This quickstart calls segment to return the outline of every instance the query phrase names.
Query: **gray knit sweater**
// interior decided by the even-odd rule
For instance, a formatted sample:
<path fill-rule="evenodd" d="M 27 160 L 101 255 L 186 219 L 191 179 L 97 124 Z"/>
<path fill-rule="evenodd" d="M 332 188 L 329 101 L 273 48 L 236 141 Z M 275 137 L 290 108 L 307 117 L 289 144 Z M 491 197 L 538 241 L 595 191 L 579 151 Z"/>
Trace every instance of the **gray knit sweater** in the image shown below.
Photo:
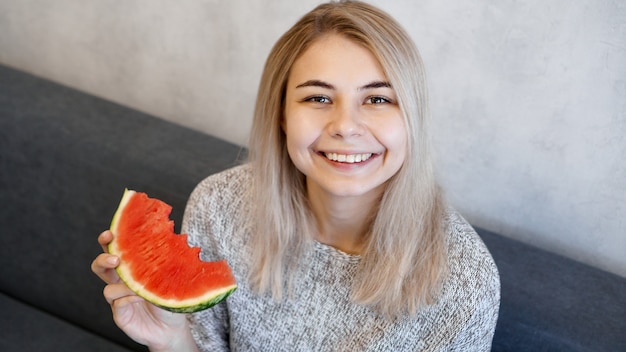
<path fill-rule="evenodd" d="M 350 301 L 350 287 L 360 258 L 317 242 L 305 253 L 293 285 L 293 295 L 278 302 L 267 295 L 260 295 L 251 290 L 246 279 L 250 266 L 250 219 L 245 215 L 251 204 L 251 167 L 244 165 L 210 176 L 199 184 L 189 199 L 181 230 L 189 235 L 190 245 L 202 247 L 202 260 L 227 259 L 240 286 L 226 301 L 210 309 L 190 315 L 192 333 L 201 351 L 485 351 L 489 351 L 497 319 L 500 296 L 500 286 L 498 272 L 490 254 L 471 226 L 459 215 L 451 210 L 447 217 L 449 231 L 448 246 L 450 275 L 437 302 L 420 310 L 415 316 L 406 316 L 390 322 L 370 309 Z"/>

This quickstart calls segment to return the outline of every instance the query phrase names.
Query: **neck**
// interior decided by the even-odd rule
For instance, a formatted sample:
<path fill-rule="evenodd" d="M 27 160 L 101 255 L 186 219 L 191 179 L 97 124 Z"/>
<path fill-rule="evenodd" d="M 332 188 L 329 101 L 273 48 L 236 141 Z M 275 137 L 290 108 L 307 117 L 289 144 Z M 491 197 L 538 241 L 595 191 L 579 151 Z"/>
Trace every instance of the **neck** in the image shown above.
<path fill-rule="evenodd" d="M 374 192 L 362 196 L 348 197 L 337 196 L 331 195 L 317 188 L 313 185 L 307 184 L 309 201 L 316 220 L 317 229 L 316 240 L 320 242 L 338 249 L 349 254 L 361 254 L 364 247 L 366 235 L 369 231 L 371 216 L 380 199 L 381 192 Z"/>

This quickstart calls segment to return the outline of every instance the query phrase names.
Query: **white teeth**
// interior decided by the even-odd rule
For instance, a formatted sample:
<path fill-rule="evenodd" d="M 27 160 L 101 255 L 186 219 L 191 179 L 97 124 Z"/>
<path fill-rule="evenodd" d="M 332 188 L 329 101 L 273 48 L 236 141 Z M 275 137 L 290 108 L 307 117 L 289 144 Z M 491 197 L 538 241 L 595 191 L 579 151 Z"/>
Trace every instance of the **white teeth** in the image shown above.
<path fill-rule="evenodd" d="M 372 153 L 356 154 L 346 154 L 328 153 L 324 153 L 325 156 L 330 160 L 339 162 L 352 163 L 356 163 L 368 160 L 372 155 Z"/>

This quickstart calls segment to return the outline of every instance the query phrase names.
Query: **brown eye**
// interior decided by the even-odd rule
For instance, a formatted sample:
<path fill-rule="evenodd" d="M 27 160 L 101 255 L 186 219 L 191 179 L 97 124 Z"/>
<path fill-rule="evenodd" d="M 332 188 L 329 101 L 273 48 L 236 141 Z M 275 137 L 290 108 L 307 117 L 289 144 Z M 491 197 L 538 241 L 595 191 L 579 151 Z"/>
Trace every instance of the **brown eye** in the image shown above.
<path fill-rule="evenodd" d="M 374 96 L 367 98 L 365 102 L 367 104 L 375 104 L 373 105 L 380 104 L 390 103 L 392 102 L 388 99 L 384 97 L 380 96 Z"/>
<path fill-rule="evenodd" d="M 309 102 L 323 104 L 327 104 L 331 103 L 330 99 L 328 97 L 324 96 L 313 96 L 305 99 L 304 100 L 304 101 Z"/>

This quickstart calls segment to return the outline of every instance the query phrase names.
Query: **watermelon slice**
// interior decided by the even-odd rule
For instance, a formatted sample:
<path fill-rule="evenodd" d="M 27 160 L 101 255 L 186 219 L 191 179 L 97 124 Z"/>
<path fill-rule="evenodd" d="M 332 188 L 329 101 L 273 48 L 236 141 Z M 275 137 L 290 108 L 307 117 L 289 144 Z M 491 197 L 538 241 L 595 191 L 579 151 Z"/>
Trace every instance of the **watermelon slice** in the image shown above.
<path fill-rule="evenodd" d="M 146 194 L 126 189 L 111 224 L 111 228 L 114 238 L 108 247 L 109 253 L 116 255 L 121 259 L 116 271 L 128 287 L 138 295 L 158 306 L 170 311 L 184 313 L 194 312 L 209 308 L 223 300 L 237 288 L 234 276 L 226 261 L 206 262 L 199 260 L 200 248 L 187 246 L 187 235 L 174 233 L 174 223 L 169 217 L 172 207 L 158 199 L 149 198 Z"/>

